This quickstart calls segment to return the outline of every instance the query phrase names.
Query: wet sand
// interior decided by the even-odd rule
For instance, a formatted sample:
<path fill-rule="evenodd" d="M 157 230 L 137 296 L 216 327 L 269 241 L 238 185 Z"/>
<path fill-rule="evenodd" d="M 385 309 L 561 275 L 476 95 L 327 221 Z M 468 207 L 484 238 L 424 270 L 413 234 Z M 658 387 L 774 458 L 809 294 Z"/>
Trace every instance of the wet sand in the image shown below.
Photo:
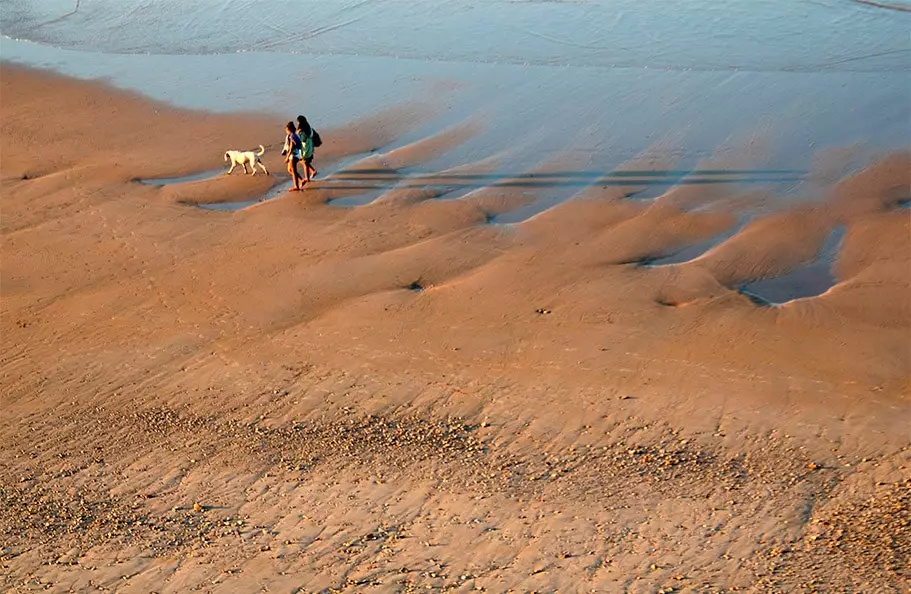
<path fill-rule="evenodd" d="M 414 129 L 421 107 L 392 107 L 344 127 L 325 130 L 316 163 L 322 174 L 312 188 L 223 213 L 193 205 L 256 201 L 286 182 L 278 146 L 283 122 L 276 118 L 180 111 L 118 90 L 5 65 L 0 72 L 2 287 L 0 522 L 3 585 L 8 590 L 380 592 L 421 590 L 474 591 L 904 591 L 909 575 L 909 406 L 911 239 L 908 209 L 909 154 L 891 154 L 821 196 L 787 205 L 724 183 L 677 185 L 656 200 L 636 200 L 656 171 L 674 171 L 673 163 L 648 155 L 579 189 L 576 198 L 515 224 L 495 224 L 549 189 L 528 182 L 575 169 L 559 154 L 535 170 L 503 178 L 491 162 L 470 163 L 448 171 L 406 174 L 478 130 L 461 125 L 388 152 L 381 148 Z M 839 246 L 827 272 L 835 284 L 819 295 L 768 307 L 738 289 L 815 265 L 836 232 Z M 218 170 L 223 152 L 264 144 L 271 177 L 232 175 L 172 184 L 140 183 Z M 670 266 L 643 265 L 702 243 L 708 250 Z M 66 108 L 67 120 L 49 123 L 47 96 Z M 331 203 L 365 194 L 377 199 L 350 209 Z M 456 199 L 442 199 L 467 178 L 473 187 Z M 704 170 L 741 169 L 730 163 L 705 162 Z"/>

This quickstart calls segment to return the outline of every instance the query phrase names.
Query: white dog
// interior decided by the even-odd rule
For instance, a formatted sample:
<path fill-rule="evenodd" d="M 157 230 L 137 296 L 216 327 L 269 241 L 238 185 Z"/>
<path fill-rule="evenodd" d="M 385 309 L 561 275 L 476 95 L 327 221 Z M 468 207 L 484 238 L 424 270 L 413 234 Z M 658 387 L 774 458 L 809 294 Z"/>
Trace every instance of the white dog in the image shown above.
<path fill-rule="evenodd" d="M 238 164 L 242 165 L 245 174 L 247 174 L 247 164 L 249 163 L 252 171 L 252 175 L 256 175 L 256 165 L 258 164 L 265 174 L 270 175 L 260 158 L 264 153 L 264 147 L 260 145 L 258 154 L 254 151 L 239 151 L 229 150 L 225 152 L 224 157 L 225 162 L 231 160 L 231 167 L 227 173 L 230 175 Z"/>

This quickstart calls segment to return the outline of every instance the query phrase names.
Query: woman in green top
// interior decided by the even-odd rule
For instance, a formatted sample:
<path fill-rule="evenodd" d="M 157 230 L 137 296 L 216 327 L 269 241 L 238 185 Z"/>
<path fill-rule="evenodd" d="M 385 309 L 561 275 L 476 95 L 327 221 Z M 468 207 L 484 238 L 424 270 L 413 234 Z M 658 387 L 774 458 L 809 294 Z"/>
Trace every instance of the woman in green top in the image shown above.
<path fill-rule="evenodd" d="M 306 182 L 310 182 L 319 172 L 313 167 L 312 163 L 314 150 L 313 137 L 313 131 L 307 120 L 304 116 L 300 115 L 297 118 L 298 125 L 297 130 L 302 143 L 302 160 L 304 163 L 304 171 Z"/>

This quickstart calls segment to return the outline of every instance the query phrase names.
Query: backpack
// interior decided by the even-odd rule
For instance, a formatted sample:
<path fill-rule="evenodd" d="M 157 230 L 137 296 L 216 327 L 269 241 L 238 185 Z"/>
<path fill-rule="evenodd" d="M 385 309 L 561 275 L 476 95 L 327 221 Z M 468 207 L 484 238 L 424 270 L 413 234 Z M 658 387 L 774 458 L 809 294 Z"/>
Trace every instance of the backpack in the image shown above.
<path fill-rule="evenodd" d="M 319 147 L 322 145 L 322 141 L 320 137 L 318 132 L 314 129 L 312 129 L 312 133 L 311 137 L 314 148 Z"/>

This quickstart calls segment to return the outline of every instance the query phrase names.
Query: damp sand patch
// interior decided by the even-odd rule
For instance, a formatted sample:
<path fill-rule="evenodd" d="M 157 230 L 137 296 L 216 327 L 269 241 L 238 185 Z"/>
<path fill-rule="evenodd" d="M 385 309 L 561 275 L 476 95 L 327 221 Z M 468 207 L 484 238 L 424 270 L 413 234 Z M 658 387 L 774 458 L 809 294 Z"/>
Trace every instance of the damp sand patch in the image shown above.
<path fill-rule="evenodd" d="M 159 187 L 196 183 L 215 179 L 228 174 L 226 169 L 200 172 L 183 176 L 160 178 L 136 179 L 138 183 Z M 248 201 L 236 202 L 194 203 L 193 205 L 207 210 L 228 211 L 240 210 L 275 197 L 281 194 L 285 184 L 279 184 L 271 189 L 260 198 Z"/>
<path fill-rule="evenodd" d="M 226 173 L 227 169 L 218 169 L 220 170 L 200 172 L 184 176 L 161 178 L 135 179 L 140 183 L 147 185 L 158 186 L 164 186 L 197 182 L 210 180 L 220 176 Z"/>

